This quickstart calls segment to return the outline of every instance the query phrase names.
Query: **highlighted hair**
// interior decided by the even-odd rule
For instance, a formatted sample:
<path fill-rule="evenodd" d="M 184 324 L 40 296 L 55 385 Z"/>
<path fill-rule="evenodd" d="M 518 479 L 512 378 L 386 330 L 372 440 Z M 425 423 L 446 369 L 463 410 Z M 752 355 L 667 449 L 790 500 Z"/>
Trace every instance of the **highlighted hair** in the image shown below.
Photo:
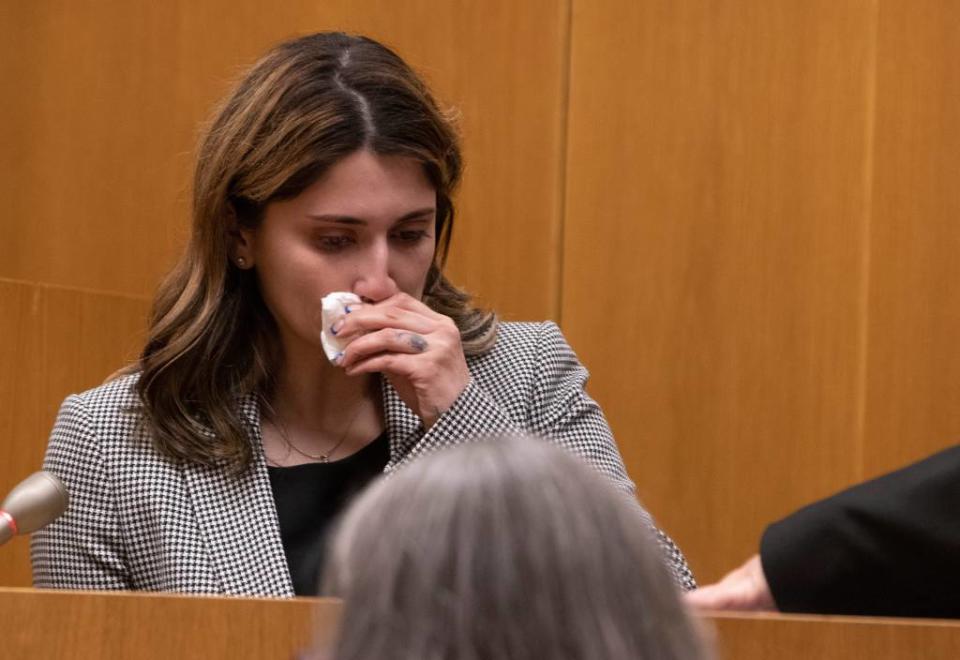
<path fill-rule="evenodd" d="M 238 270 L 229 259 L 231 225 L 256 228 L 268 203 L 295 197 L 341 159 L 363 147 L 381 155 L 400 155 L 418 160 L 437 192 L 436 255 L 427 277 L 424 302 L 434 310 L 451 317 L 459 327 L 466 355 L 487 351 L 496 338 L 496 315 L 473 307 L 470 296 L 453 286 L 442 273 L 452 235 L 454 208 L 451 197 L 461 177 L 461 155 L 456 132 L 419 77 L 391 50 L 368 38 L 336 33 L 320 33 L 292 40 L 275 47 L 251 68 L 218 110 L 201 141 L 194 179 L 192 236 L 185 253 L 158 290 L 152 310 L 147 341 L 138 363 L 126 371 L 140 373 L 137 388 L 146 427 L 159 449 L 176 460 L 225 465 L 240 474 L 252 462 L 251 438 L 237 407 L 237 398 L 252 393 L 268 399 L 282 355 L 275 322 L 262 300 L 253 271 Z"/>

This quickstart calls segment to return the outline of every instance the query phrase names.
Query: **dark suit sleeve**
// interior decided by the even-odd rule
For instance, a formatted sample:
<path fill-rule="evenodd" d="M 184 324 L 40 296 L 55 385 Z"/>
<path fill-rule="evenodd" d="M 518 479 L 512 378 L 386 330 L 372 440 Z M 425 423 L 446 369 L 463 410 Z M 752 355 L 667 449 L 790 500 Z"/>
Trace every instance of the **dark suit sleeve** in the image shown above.
<path fill-rule="evenodd" d="M 787 612 L 939 617 L 960 617 L 960 447 L 954 447 L 900 470 L 856 486 L 804 508 L 767 528 L 761 542 L 761 561 L 778 608 Z"/>

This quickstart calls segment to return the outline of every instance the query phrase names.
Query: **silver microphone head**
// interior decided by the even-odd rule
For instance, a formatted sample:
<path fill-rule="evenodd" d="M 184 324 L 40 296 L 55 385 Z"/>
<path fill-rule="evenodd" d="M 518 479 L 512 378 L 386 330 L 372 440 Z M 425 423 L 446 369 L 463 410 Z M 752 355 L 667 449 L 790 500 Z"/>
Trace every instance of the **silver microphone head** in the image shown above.
<path fill-rule="evenodd" d="M 0 506 L 15 522 L 15 530 L 17 534 L 29 534 L 51 523 L 66 510 L 69 499 L 65 486 L 56 476 L 46 471 L 38 471 L 25 479 L 12 490 Z"/>

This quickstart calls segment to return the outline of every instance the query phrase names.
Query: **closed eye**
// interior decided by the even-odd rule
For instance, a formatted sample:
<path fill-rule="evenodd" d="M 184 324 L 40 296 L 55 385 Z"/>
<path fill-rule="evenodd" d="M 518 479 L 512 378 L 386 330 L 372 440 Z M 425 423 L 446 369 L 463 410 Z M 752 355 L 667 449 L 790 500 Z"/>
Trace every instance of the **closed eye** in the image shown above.
<path fill-rule="evenodd" d="M 337 252 L 348 247 L 354 243 L 354 237 L 342 235 L 328 235 L 318 237 L 316 241 L 321 250 L 332 252 Z"/>
<path fill-rule="evenodd" d="M 393 238 L 399 242 L 406 244 L 415 244 L 429 237 L 430 233 L 426 230 L 420 229 L 408 229 L 396 231 L 392 234 Z"/>

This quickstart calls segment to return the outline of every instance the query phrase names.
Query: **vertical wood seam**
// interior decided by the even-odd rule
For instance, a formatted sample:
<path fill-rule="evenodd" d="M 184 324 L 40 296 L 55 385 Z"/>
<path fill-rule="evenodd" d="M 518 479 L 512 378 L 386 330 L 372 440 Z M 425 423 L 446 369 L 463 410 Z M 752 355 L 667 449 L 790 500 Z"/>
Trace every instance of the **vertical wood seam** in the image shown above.
<path fill-rule="evenodd" d="M 869 323 L 870 313 L 873 197 L 874 193 L 878 58 L 880 0 L 874 0 L 870 22 L 865 85 L 866 107 L 864 132 L 863 209 L 861 224 L 860 287 L 861 288 L 858 315 L 858 337 L 856 414 L 854 438 L 853 474 L 857 482 L 864 480 L 865 466 L 866 419 L 869 387 L 869 344 L 870 334 Z"/>
<path fill-rule="evenodd" d="M 557 215 L 554 248 L 553 298 L 551 303 L 553 319 L 562 327 L 563 319 L 563 295 L 565 272 L 567 188 L 569 176 L 568 165 L 571 85 L 573 12 L 572 7 L 574 0 L 564 0 L 561 30 L 561 76 L 559 129 L 559 160 L 557 174 Z"/>

